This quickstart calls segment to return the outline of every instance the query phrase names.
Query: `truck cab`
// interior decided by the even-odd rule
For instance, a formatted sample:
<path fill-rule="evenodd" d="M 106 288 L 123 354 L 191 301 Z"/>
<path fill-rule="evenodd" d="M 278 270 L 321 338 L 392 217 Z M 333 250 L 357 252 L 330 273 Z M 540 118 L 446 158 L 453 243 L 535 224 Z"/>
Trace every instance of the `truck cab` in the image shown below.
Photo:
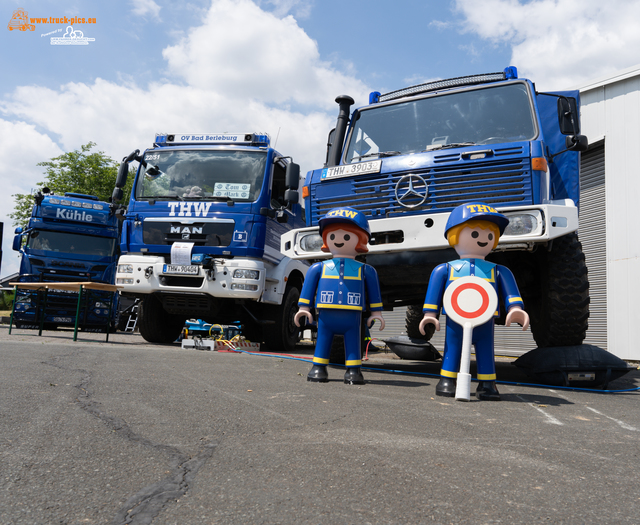
<path fill-rule="evenodd" d="M 116 263 L 119 253 L 119 224 L 108 203 L 99 201 L 97 196 L 66 192 L 63 196 L 54 195 L 46 187 L 35 195 L 35 204 L 26 230 L 17 227 L 12 248 L 21 254 L 19 282 L 94 282 L 114 284 Z M 44 321 L 48 327 L 63 326 L 74 326 L 76 313 L 77 293 L 59 291 L 49 293 L 48 302 L 51 307 L 46 310 Z M 40 321 L 36 305 L 37 293 L 20 291 L 17 297 L 14 318 L 17 326 L 37 328 Z M 105 325 L 106 316 L 111 318 L 111 324 L 115 323 L 117 303 L 109 297 L 108 301 L 97 301 L 95 308 L 89 309 L 86 318 L 81 320 L 79 324 L 83 329 L 91 329 Z M 112 308 L 104 308 L 107 303 L 112 304 Z"/>
<path fill-rule="evenodd" d="M 586 266 L 576 232 L 578 228 L 580 151 L 587 149 L 587 139 L 580 134 L 578 92 L 541 93 L 530 80 L 518 78 L 516 67 L 508 67 L 502 72 L 450 79 L 413 86 L 385 94 L 371 92 L 369 104 L 350 113 L 354 100 L 346 94 L 335 99 L 340 107 L 336 128 L 330 132 L 325 166 L 308 172 L 303 189 L 308 227 L 283 236 L 282 252 L 293 258 L 310 259 L 323 258 L 316 223 L 330 208 L 348 204 L 366 214 L 373 234 L 366 262 L 375 267 L 380 278 L 385 308 L 407 306 L 407 332 L 411 337 L 422 338 L 416 326 L 422 316 L 422 303 L 431 271 L 436 265 L 456 258 L 443 232 L 451 210 L 465 202 L 482 201 L 509 217 L 510 223 L 490 259 L 513 269 L 531 316 L 533 336 L 540 346 L 579 344 L 586 337 L 589 298 Z"/>
<path fill-rule="evenodd" d="M 270 147 L 270 138 L 264 133 L 218 134 L 156 134 L 153 146 L 142 154 L 137 150 L 123 160 L 112 200 L 119 202 L 131 161 L 139 161 L 130 201 L 126 209 L 118 210 L 122 219 L 121 254 L 115 283 L 123 286 L 123 294 L 141 298 L 138 326 L 143 337 L 150 342 L 169 343 L 178 337 L 186 319 L 197 318 L 213 323 L 226 324 L 241 321 L 244 333 L 254 340 L 265 342 L 274 348 L 292 350 L 299 337 L 292 320 L 297 299 L 308 264 L 285 257 L 280 252 L 280 236 L 288 230 L 304 226 L 303 210 L 298 201 L 299 166 Z"/>

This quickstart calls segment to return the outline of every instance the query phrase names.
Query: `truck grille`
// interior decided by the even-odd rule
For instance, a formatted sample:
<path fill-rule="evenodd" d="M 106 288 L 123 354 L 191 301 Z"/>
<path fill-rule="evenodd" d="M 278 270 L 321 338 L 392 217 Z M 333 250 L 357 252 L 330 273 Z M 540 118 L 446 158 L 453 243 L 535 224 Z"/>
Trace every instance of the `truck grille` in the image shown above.
<path fill-rule="evenodd" d="M 494 149 L 494 155 L 481 161 L 462 158 L 460 153 L 444 153 L 433 156 L 433 165 L 427 168 L 357 176 L 352 178 L 340 178 L 322 182 L 311 188 L 312 203 L 311 216 L 313 225 L 333 207 L 348 206 L 359 210 L 372 219 L 440 212 L 448 212 L 462 203 L 477 200 L 496 206 L 533 204 L 530 160 L 523 147 Z M 427 195 L 423 202 L 425 191 Z M 408 195 L 403 197 L 408 190 Z"/>

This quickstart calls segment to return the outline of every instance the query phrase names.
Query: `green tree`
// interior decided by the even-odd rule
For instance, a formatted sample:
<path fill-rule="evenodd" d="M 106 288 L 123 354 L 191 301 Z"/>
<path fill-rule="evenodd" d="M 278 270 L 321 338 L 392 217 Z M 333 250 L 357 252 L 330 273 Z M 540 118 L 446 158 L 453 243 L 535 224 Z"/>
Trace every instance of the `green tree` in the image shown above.
<path fill-rule="evenodd" d="M 78 193 L 97 196 L 100 201 L 108 201 L 114 188 L 119 163 L 110 158 L 100 151 L 90 152 L 97 144 L 89 142 L 78 149 L 37 164 L 45 168 L 45 180 L 37 183 L 39 189 L 47 187 L 55 194 L 62 195 L 66 192 Z M 33 196 L 28 194 L 14 194 L 15 205 L 13 213 L 9 214 L 15 226 L 26 227 L 34 204 Z M 127 203 L 133 182 L 133 177 L 129 177 L 124 192 L 123 202 Z"/>

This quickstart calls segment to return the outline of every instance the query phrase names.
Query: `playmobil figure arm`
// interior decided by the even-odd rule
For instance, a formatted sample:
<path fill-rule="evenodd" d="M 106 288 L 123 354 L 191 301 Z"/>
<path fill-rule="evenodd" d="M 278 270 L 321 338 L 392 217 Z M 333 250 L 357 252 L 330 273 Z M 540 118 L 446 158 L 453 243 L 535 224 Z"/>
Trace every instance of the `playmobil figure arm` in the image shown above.
<path fill-rule="evenodd" d="M 365 264 L 363 267 L 363 271 L 367 296 L 369 303 L 368 307 L 372 314 L 367 320 L 367 326 L 371 327 L 375 319 L 380 320 L 380 326 L 379 331 L 383 330 L 385 326 L 385 322 L 382 316 L 382 310 L 383 306 L 379 282 L 376 270 L 372 266 Z"/>
<path fill-rule="evenodd" d="M 505 321 L 505 325 L 509 327 L 512 322 L 515 322 L 521 325 L 524 332 L 528 328 L 529 324 L 529 316 L 526 311 L 518 306 L 515 306 L 510 309 L 508 313 Z"/>
<path fill-rule="evenodd" d="M 420 332 L 425 336 L 425 329 L 427 324 L 434 324 L 437 331 L 440 331 L 440 323 L 436 316 L 440 310 L 447 280 L 449 266 L 447 262 L 436 267 L 431 274 L 423 308 L 424 316 L 420 323 L 419 328 Z"/>
<path fill-rule="evenodd" d="M 306 275 L 298 304 L 299 308 L 298 312 L 294 315 L 294 322 L 296 326 L 300 326 L 300 321 L 303 316 L 310 322 L 313 322 L 313 316 L 311 312 L 311 308 L 315 297 L 318 284 L 322 271 L 322 262 L 318 262 L 311 266 Z"/>
<path fill-rule="evenodd" d="M 505 325 L 509 327 L 511 323 L 515 322 L 521 325 L 524 331 L 529 327 L 529 316 L 523 309 L 524 305 L 514 277 L 511 271 L 504 266 L 498 265 L 496 268 L 497 278 L 500 292 L 504 300 L 507 311 L 507 316 L 505 320 Z"/>

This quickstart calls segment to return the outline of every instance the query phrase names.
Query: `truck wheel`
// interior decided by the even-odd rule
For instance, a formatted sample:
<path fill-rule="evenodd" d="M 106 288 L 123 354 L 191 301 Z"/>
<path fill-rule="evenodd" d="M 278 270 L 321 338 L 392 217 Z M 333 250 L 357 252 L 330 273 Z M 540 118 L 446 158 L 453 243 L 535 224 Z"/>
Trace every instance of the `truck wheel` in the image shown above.
<path fill-rule="evenodd" d="M 542 253 L 539 263 L 540 274 L 540 289 L 544 292 L 533 299 L 531 306 L 525 301 L 525 306 L 531 318 L 531 330 L 538 347 L 572 346 L 582 344 L 588 327 L 589 307 L 589 291 L 588 272 L 581 244 L 576 234 L 572 233 L 555 239 L 550 251 Z"/>
<path fill-rule="evenodd" d="M 300 332 L 300 328 L 295 325 L 294 321 L 294 317 L 298 310 L 298 303 L 300 295 L 299 289 L 294 286 L 287 286 L 281 305 L 278 307 L 274 317 L 272 318 L 275 322 L 264 327 L 263 331 L 265 344 L 273 351 L 288 353 L 293 352 L 299 340 Z"/>
<path fill-rule="evenodd" d="M 185 322 L 185 317 L 170 314 L 165 311 L 161 303 L 156 297 L 149 295 L 140 302 L 138 309 L 138 322 L 137 326 L 143 338 L 147 341 L 153 343 L 173 343 L 180 335 Z"/>
<path fill-rule="evenodd" d="M 432 324 L 428 324 L 425 328 L 425 335 L 422 334 L 419 329 L 419 325 L 424 316 L 423 311 L 423 306 L 421 305 L 410 305 L 407 307 L 405 319 L 405 324 L 407 336 L 412 339 L 416 339 L 420 340 L 429 341 L 432 337 L 435 331 L 435 326 Z"/>

